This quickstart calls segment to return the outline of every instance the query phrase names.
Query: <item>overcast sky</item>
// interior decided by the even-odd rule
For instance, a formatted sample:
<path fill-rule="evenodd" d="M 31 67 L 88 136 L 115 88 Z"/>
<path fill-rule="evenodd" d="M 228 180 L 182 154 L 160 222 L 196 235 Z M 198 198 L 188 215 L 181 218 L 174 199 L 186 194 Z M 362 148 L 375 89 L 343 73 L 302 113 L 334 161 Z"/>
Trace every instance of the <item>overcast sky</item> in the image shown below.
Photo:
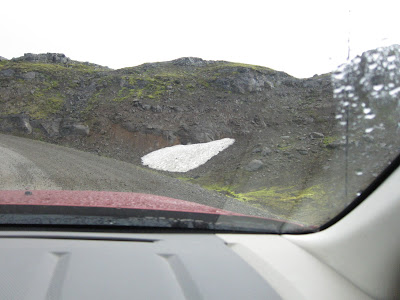
<path fill-rule="evenodd" d="M 210 0 L 195 1 L 185 0 L 95 1 L 76 0 L 62 1 L 33 0 L 25 1 L 11 0 L 1 3 L 0 32 L 0 56 L 9 58 L 21 56 L 25 53 L 39 53 L 54 52 L 63 53 L 75 60 L 92 62 L 116 69 L 150 62 L 170 60 L 186 56 L 200 57 L 209 60 L 225 60 L 260 65 L 283 71 L 297 77 L 307 77 L 331 71 L 346 60 L 349 36 L 352 56 L 376 47 L 400 42 L 399 25 L 400 0 L 363 1 L 337 0 L 333 1 L 235 0 Z"/>

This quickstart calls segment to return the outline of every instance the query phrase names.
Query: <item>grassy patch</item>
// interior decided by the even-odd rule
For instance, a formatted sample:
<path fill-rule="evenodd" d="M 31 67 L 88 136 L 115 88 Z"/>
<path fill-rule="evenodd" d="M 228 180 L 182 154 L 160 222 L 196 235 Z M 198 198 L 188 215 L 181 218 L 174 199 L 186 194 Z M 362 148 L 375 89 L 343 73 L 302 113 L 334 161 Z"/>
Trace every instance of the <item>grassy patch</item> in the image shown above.
<path fill-rule="evenodd" d="M 268 211 L 283 219 L 299 222 L 306 224 L 319 224 L 321 220 L 325 220 L 330 211 L 328 199 L 328 194 L 324 188 L 320 185 L 316 185 L 306 188 L 300 188 L 295 186 L 285 187 L 276 186 L 248 192 L 236 192 L 234 186 L 221 186 L 217 184 L 202 186 L 207 189 L 213 190 L 238 200 Z"/>
<path fill-rule="evenodd" d="M 172 85 L 173 78 L 161 76 L 159 75 L 151 77 L 149 76 L 144 76 L 135 74 L 124 77 L 128 85 L 123 87 L 119 91 L 117 97 L 112 100 L 117 101 L 123 101 L 128 99 L 143 98 L 155 99 L 159 99 L 165 94 L 168 85 Z"/>

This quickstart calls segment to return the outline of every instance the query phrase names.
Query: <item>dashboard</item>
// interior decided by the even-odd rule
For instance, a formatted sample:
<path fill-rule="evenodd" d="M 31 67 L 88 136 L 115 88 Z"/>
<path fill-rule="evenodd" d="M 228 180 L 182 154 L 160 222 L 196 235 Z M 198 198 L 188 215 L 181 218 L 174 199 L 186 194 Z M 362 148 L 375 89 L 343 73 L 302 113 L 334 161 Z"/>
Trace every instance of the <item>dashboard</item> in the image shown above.
<path fill-rule="evenodd" d="M 8 230 L 4 227 L 0 234 L 0 299 L 200 299 L 399 299 L 398 283 L 400 279 L 400 191 L 400 170 L 396 169 L 372 194 L 341 220 L 324 230 L 315 233 L 291 235 L 245 234 L 124 233 L 30 230 Z"/>

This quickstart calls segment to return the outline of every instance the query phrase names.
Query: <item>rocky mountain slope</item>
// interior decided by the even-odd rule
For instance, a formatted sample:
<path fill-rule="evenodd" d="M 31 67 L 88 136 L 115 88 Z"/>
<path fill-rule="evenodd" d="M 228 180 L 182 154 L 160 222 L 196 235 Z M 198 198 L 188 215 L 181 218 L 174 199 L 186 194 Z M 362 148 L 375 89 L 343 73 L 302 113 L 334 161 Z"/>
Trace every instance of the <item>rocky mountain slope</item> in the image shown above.
<path fill-rule="evenodd" d="M 178 144 L 202 143 L 224 138 L 235 138 L 235 144 L 198 168 L 188 172 L 179 174 L 160 172 L 199 184 L 206 188 L 216 190 L 256 206 L 263 207 L 283 217 L 308 222 L 322 222 L 332 215 L 332 207 L 341 210 L 348 200 L 344 197 L 343 176 L 346 165 L 343 134 L 345 129 L 337 119 L 342 103 L 334 89 L 339 82 L 332 79 L 330 74 L 317 76 L 307 79 L 297 79 L 287 74 L 263 67 L 223 61 L 210 61 L 189 57 L 166 62 L 148 63 L 136 67 L 113 70 L 93 64 L 74 61 L 61 54 L 28 54 L 16 59 L 0 61 L 0 128 L 2 132 L 15 134 L 85 150 L 140 165 L 142 156 L 157 149 Z M 359 135 L 352 138 L 351 142 L 372 143 Z M 340 194 L 340 201 L 332 201 L 333 195 Z M 348 198 L 354 198 L 355 192 L 354 188 Z M 329 213 L 322 212 L 330 208 Z"/>

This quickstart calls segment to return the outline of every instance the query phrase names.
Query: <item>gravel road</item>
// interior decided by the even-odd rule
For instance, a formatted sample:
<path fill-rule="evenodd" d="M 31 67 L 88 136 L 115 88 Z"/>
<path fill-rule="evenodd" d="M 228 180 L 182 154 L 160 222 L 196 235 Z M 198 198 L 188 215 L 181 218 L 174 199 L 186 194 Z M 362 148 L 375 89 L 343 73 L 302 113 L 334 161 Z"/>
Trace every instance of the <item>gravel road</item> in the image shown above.
<path fill-rule="evenodd" d="M 24 138 L 0 134 L 0 190 L 90 190 L 146 193 L 170 197 L 194 202 L 249 215 L 273 217 L 270 213 L 247 205 L 236 200 L 202 188 L 198 186 L 169 177 L 147 169 L 138 167 L 132 164 L 73 149 Z"/>

